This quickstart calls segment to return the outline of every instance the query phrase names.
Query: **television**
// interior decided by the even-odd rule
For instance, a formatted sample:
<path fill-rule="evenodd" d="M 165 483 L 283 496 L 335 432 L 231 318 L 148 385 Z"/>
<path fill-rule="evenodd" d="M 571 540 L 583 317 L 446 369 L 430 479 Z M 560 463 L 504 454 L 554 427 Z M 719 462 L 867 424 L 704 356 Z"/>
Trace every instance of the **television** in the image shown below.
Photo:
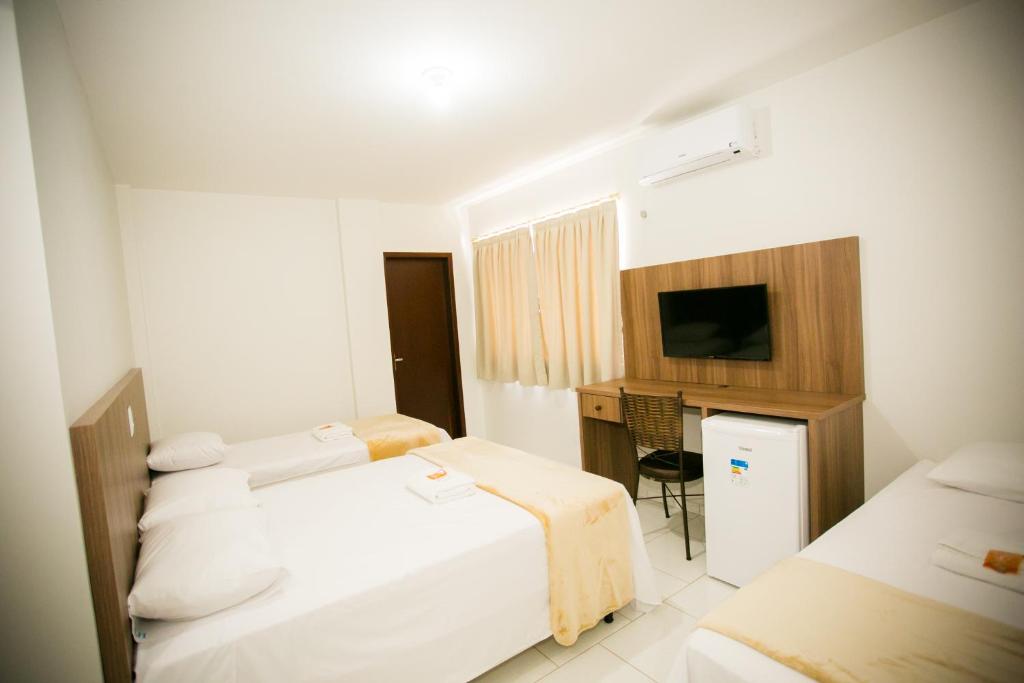
<path fill-rule="evenodd" d="M 663 352 L 666 357 L 771 361 L 771 345 L 766 284 L 751 285 L 663 292 L 658 292 Z"/>

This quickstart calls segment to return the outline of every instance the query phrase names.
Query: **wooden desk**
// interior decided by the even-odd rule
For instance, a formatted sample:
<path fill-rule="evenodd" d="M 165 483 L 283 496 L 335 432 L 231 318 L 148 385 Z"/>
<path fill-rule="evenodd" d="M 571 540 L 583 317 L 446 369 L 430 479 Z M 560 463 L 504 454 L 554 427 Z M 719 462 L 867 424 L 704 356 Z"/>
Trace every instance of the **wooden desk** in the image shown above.
<path fill-rule="evenodd" d="M 583 469 L 621 482 L 635 498 L 638 479 L 636 457 L 629 457 L 630 443 L 621 415 L 618 395 L 620 385 L 628 392 L 673 395 L 682 389 L 684 406 L 700 409 L 702 419 L 723 411 L 806 420 L 808 428 L 808 489 L 810 536 L 812 540 L 835 524 L 863 503 L 864 493 L 862 394 L 839 394 L 623 378 L 577 388 Z"/>

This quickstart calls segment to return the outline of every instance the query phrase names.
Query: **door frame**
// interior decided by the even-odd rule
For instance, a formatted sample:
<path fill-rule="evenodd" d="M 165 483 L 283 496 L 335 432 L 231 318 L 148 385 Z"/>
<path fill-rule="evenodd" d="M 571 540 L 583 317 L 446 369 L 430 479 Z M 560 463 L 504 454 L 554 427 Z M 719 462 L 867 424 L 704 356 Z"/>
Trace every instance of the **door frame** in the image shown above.
<path fill-rule="evenodd" d="M 386 288 L 386 264 L 389 259 L 444 259 L 447 264 L 448 286 L 448 296 L 450 304 L 450 331 L 452 342 L 454 382 L 456 403 L 456 417 L 458 421 L 458 433 L 449 435 L 454 439 L 466 435 L 466 426 L 459 340 L 453 265 L 453 256 L 451 252 L 387 252 L 383 253 L 382 264 L 384 268 Z M 393 335 L 391 315 L 388 310 L 389 340 L 389 347 Z M 396 404 L 397 409 L 397 386 L 395 386 Z M 393 371 L 393 387 L 395 380 L 395 376 Z M 395 352 L 391 349 L 392 358 Z"/>

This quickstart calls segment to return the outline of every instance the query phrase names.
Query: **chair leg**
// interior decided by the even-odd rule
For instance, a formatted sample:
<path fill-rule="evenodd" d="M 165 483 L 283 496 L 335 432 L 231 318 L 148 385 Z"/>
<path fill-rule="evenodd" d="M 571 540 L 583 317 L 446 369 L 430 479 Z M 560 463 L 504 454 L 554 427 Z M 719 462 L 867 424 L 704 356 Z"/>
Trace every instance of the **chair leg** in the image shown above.
<path fill-rule="evenodd" d="M 667 486 L 665 482 L 661 482 L 662 495 L 663 501 L 664 512 L 666 518 L 670 518 L 670 515 L 667 503 Z"/>
<path fill-rule="evenodd" d="M 682 512 L 684 531 L 684 537 L 686 554 L 686 558 L 689 562 L 692 558 L 690 548 L 690 538 L 688 526 L 688 517 L 685 506 L 685 497 L 684 500 L 684 507 Z"/>
<path fill-rule="evenodd" d="M 633 501 L 634 505 L 635 505 L 639 496 L 639 484 L 640 478 L 639 471 L 636 471 L 636 475 L 635 479 L 633 483 L 632 491 L 637 492 L 633 497 Z M 634 454 L 636 449 L 634 445 Z"/>
<path fill-rule="evenodd" d="M 686 505 L 686 498 L 684 477 L 682 467 L 680 469 L 680 493 L 684 531 L 684 538 L 686 557 L 687 561 L 691 561 L 690 539 L 688 525 L 688 513 Z"/>

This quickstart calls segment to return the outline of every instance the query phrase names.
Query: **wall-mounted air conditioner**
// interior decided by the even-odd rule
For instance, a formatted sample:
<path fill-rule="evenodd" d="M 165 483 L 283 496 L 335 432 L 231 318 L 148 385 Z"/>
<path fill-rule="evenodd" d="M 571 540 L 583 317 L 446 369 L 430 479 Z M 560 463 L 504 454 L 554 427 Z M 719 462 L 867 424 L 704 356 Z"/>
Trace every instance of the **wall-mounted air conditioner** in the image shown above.
<path fill-rule="evenodd" d="M 651 185 L 705 168 L 759 155 L 752 114 L 748 107 L 734 106 L 690 120 L 659 134 L 654 135 L 643 143 L 640 158 L 640 185 Z"/>

